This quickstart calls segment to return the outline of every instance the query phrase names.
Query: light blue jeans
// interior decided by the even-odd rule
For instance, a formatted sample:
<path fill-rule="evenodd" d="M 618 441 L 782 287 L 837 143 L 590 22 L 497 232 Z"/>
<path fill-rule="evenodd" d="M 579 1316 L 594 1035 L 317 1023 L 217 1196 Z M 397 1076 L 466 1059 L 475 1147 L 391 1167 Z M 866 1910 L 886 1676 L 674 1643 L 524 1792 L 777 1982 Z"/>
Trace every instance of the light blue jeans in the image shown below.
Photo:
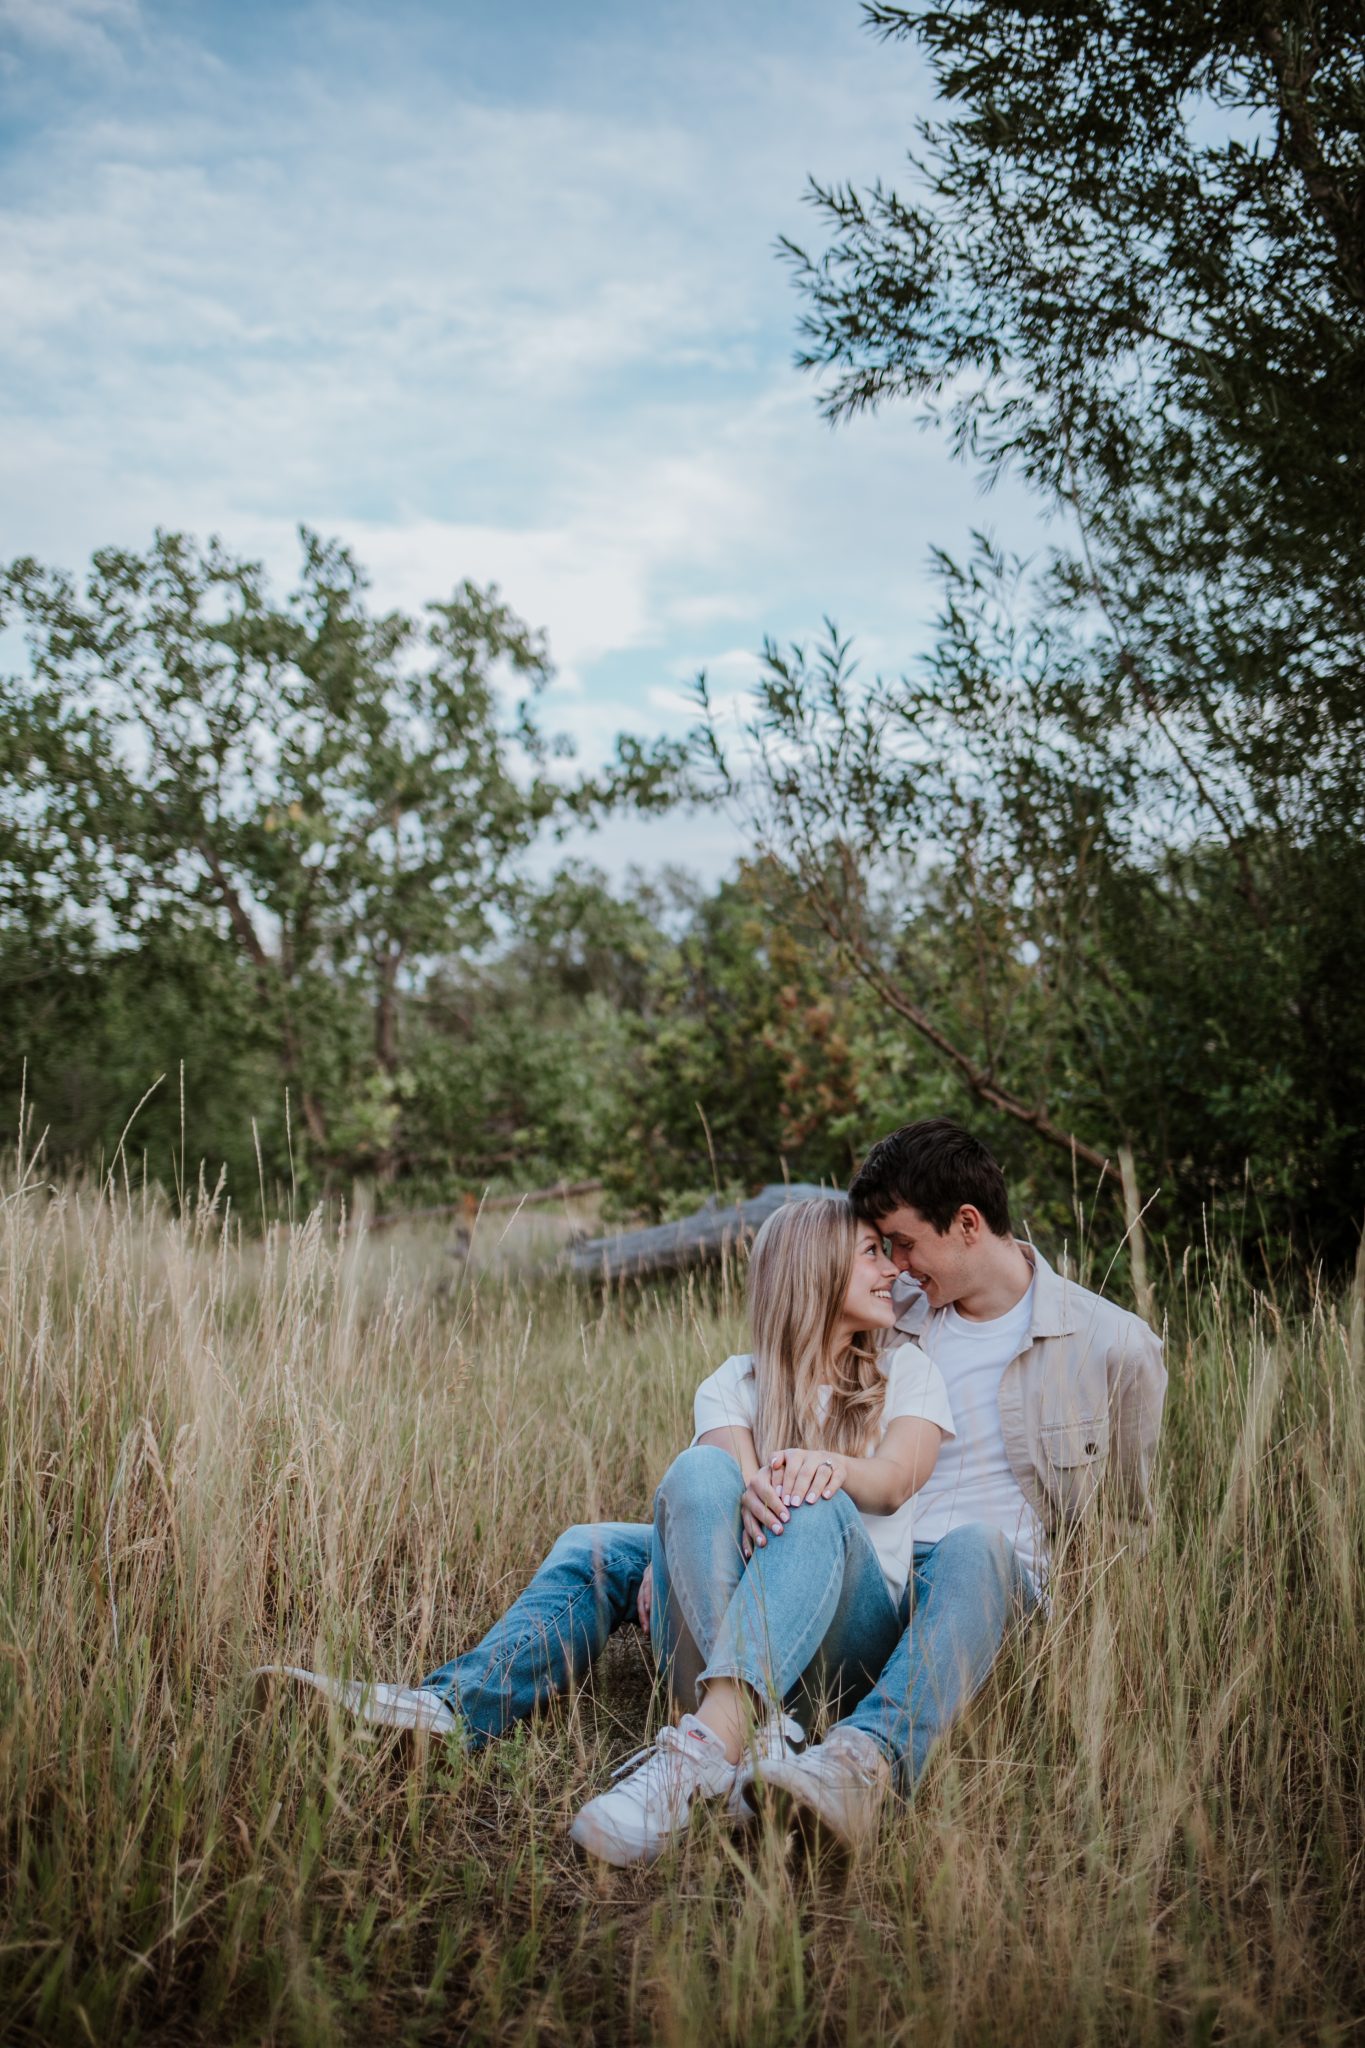
<path fill-rule="evenodd" d="M 893 1599 L 861 1516 L 846 1494 L 794 1510 L 780 1537 L 774 1535 L 745 1562 L 741 1546 L 740 1502 L 744 1482 L 737 1462 L 720 1448 L 698 1445 L 675 1459 L 656 1494 L 653 1555 L 654 1593 L 652 1632 L 657 1657 L 680 1704 L 694 1708 L 706 1682 L 721 1677 L 737 1678 L 769 1703 L 809 1709 L 821 1692 L 859 1698 L 870 1689 L 904 1630 L 909 1596 Z"/>
<path fill-rule="evenodd" d="M 1009 1539 L 995 1526 L 977 1523 L 961 1525 L 936 1542 L 915 1544 L 908 1592 L 909 1623 L 872 1688 L 845 1718 L 877 1741 L 891 1762 L 901 1789 L 908 1794 L 920 1778 L 933 1746 L 983 1685 L 1012 1623 L 1022 1623 L 1037 1608 L 1037 1596 Z"/>
<path fill-rule="evenodd" d="M 613 1630 L 633 1621 L 641 1579 L 653 1553 L 663 1550 L 663 1582 L 656 1581 L 652 1628 L 656 1651 L 684 1705 L 695 1704 L 695 1683 L 720 1640 L 720 1628 L 745 1569 L 739 1542 L 738 1504 L 741 1487 L 738 1465 L 716 1447 L 698 1446 L 674 1461 L 656 1500 L 656 1526 L 630 1524 L 577 1525 L 561 1535 L 523 1594 L 478 1645 L 431 1673 L 422 1684 L 440 1692 L 462 1719 L 475 1747 L 503 1732 L 584 1675 Z M 932 1746 L 983 1683 L 1014 1617 L 1027 1611 L 1034 1599 L 1010 1542 L 995 1528 L 968 1523 L 934 1544 L 917 1545 L 905 1604 L 909 1614 L 878 1672 L 875 1648 L 853 1645 L 838 1669 L 847 1699 L 865 1676 L 871 1685 L 845 1718 L 880 1743 L 907 1793 L 919 1778 Z M 662 1517 L 674 1558 L 719 1559 L 726 1598 L 696 1589 L 689 1562 L 681 1567 L 695 1621 L 689 1623 L 657 1529 Z M 771 1537 L 760 1557 L 776 1556 L 804 1515 L 820 1518 L 814 1506 L 796 1511 L 781 1537 Z M 729 1521 L 702 1508 L 729 1499 Z M 803 1651 L 795 1641 L 774 1679 Z M 823 1684 L 829 1660 L 816 1653 L 815 1666 Z"/>
<path fill-rule="evenodd" d="M 522 1595 L 474 1648 L 444 1665 L 421 1681 L 424 1687 L 440 1692 L 465 1724 L 466 1733 L 475 1748 L 502 1733 L 583 1677 L 613 1630 L 634 1620 L 640 1584 L 650 1560 L 652 1532 L 648 1525 L 609 1523 L 571 1526 L 559 1538 Z"/>

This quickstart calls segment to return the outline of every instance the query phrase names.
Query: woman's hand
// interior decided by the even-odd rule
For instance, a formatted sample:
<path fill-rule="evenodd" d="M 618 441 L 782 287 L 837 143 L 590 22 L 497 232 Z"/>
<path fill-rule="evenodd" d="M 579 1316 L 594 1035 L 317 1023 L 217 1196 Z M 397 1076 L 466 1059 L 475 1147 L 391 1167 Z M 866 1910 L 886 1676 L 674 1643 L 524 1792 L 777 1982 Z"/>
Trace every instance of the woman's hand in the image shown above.
<path fill-rule="evenodd" d="M 653 1600 L 653 1576 L 651 1563 L 646 1567 L 637 1596 L 637 1616 L 640 1627 L 647 1637 L 650 1632 L 650 1624 Z"/>
<path fill-rule="evenodd" d="M 791 1507 L 829 1498 L 844 1487 L 848 1476 L 849 1461 L 839 1453 L 825 1450 L 792 1448 L 774 1453 L 769 1462 L 769 1473 L 783 1503 Z"/>
<path fill-rule="evenodd" d="M 756 1548 L 766 1547 L 768 1530 L 779 1535 L 790 1515 L 767 1468 L 759 1467 L 746 1484 L 741 1501 L 741 1515 L 743 1535 L 743 1553 L 747 1561 Z"/>

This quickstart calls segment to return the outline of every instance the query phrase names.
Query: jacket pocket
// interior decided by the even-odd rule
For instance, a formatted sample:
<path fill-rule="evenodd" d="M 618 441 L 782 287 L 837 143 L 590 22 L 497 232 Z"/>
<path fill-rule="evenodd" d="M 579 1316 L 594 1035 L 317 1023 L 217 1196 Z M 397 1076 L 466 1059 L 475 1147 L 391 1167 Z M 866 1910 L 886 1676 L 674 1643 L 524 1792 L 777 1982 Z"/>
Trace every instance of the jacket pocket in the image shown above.
<path fill-rule="evenodd" d="M 1066 1420 L 1043 1424 L 1040 1431 L 1040 1471 L 1047 1493 L 1065 1519 L 1076 1518 L 1090 1508 L 1107 1464 L 1109 1449 L 1109 1417 L 1103 1412 L 1088 1416 L 1070 1417 Z"/>

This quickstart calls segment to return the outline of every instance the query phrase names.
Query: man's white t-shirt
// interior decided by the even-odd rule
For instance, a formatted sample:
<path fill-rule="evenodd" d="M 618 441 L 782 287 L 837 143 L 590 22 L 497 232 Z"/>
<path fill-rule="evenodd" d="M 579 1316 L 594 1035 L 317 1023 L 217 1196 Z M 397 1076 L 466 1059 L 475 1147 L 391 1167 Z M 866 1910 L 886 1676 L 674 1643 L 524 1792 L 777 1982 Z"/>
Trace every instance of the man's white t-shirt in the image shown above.
<path fill-rule="evenodd" d="M 883 1354 L 877 1363 L 888 1380 L 877 1438 L 879 1443 L 891 1421 L 908 1416 L 932 1421 L 943 1433 L 940 1461 L 955 1430 L 954 1414 L 940 1370 L 919 1344 L 911 1342 Z M 694 1443 L 708 1431 L 725 1428 L 754 1428 L 757 1408 L 757 1383 L 751 1354 L 732 1355 L 700 1385 L 694 1398 Z M 908 1579 L 915 1541 L 922 1539 L 917 1518 L 923 1488 L 891 1514 L 861 1514 L 880 1564 L 893 1600 L 898 1601 Z M 828 1403 L 829 1388 L 820 1388 L 821 1414 Z"/>
<path fill-rule="evenodd" d="M 921 1339 L 947 1384 L 957 1425 L 956 1437 L 943 1445 L 933 1471 L 916 1497 L 915 1540 L 936 1542 L 963 1524 L 980 1522 L 1001 1529 L 1013 1545 L 1036 1590 L 1041 1592 L 1047 1566 L 1047 1542 L 1039 1519 L 1020 1488 L 1007 1456 L 999 1414 L 999 1387 L 1005 1369 L 1030 1343 L 1033 1285 L 1007 1314 L 987 1321 L 964 1318 L 951 1306 L 934 1313 Z"/>

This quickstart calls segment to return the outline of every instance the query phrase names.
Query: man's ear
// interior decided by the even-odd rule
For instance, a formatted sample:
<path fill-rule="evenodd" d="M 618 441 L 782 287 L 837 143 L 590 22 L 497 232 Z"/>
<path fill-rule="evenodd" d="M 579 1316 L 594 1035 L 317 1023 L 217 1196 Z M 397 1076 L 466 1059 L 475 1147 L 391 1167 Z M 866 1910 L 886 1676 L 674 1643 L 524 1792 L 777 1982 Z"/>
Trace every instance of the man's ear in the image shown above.
<path fill-rule="evenodd" d="M 981 1242 L 986 1229 L 985 1221 L 980 1211 L 972 1204 L 962 1204 L 955 1219 L 961 1229 L 964 1244 L 970 1249 Z"/>

